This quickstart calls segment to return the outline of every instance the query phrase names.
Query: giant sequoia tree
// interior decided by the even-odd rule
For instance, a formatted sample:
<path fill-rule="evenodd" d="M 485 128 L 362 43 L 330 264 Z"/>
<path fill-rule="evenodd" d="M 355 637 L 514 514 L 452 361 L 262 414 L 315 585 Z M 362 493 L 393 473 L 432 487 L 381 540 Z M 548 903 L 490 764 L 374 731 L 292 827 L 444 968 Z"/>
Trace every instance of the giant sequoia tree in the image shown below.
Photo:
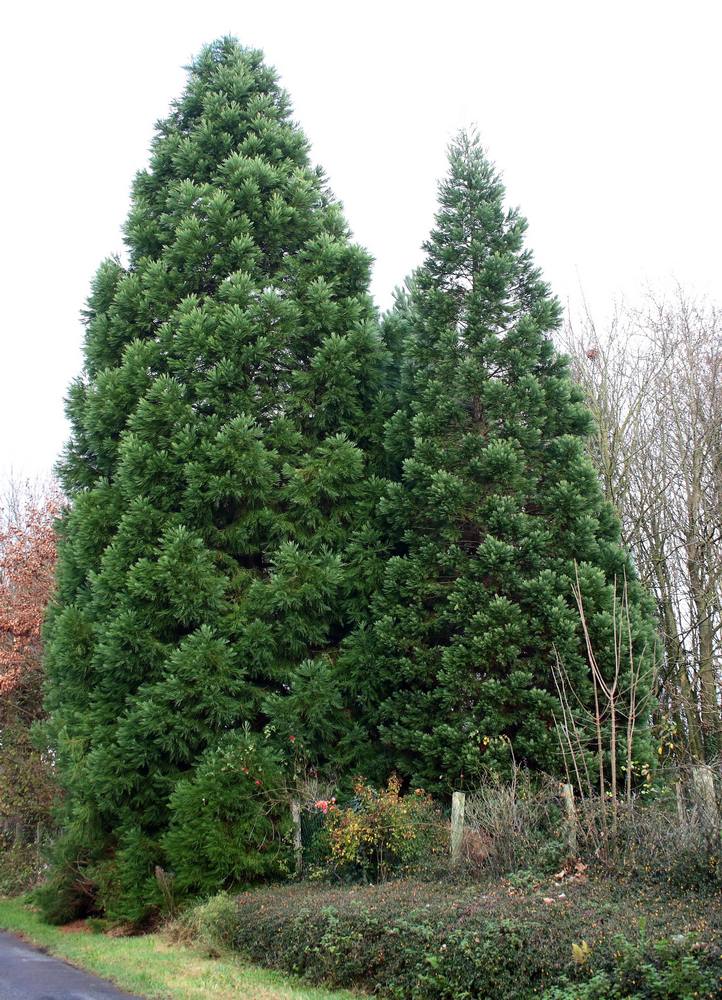
<path fill-rule="evenodd" d="M 393 767 L 429 788 L 447 791 L 484 766 L 509 764 L 509 742 L 517 761 L 546 769 L 560 770 L 554 714 L 559 712 L 552 669 L 558 657 L 579 697 L 591 702 L 587 653 L 573 592 L 577 571 L 600 669 L 613 671 L 615 594 L 629 580 L 631 631 L 620 639 L 624 659 L 630 636 L 635 653 L 651 655 L 653 639 L 643 599 L 620 541 L 619 527 L 583 448 L 592 423 L 562 356 L 556 354 L 549 336 L 559 322 L 560 311 L 523 243 L 526 224 L 516 211 L 505 211 L 503 185 L 475 138 L 463 135 L 451 146 L 449 174 L 440 187 L 440 207 L 423 262 L 389 320 L 395 343 L 403 341 L 398 410 L 387 425 L 387 446 L 398 473 L 379 509 L 395 554 L 387 563 L 384 581 L 372 604 L 373 625 L 356 632 L 341 663 L 353 706 L 386 751 L 380 761 L 376 745 L 367 760 L 382 771 Z"/>
<path fill-rule="evenodd" d="M 138 918 L 158 895 L 151 874 L 179 838 L 167 838 L 174 790 L 184 780 L 182 802 L 194 799 L 188 784 L 201 761 L 205 783 L 231 730 L 258 732 L 267 720 L 262 706 L 273 692 L 287 692 L 292 672 L 319 669 L 366 604 L 359 561 L 368 542 L 362 524 L 376 488 L 370 475 L 377 448 L 377 402 L 383 355 L 368 287 L 370 259 L 350 240 L 346 224 L 319 171 L 310 168 L 307 139 L 291 121 L 288 99 L 260 55 L 226 39 L 205 48 L 190 68 L 186 91 L 156 130 L 149 167 L 135 179 L 126 230 L 127 264 L 113 258 L 100 265 L 88 304 L 84 370 L 70 391 L 68 409 L 73 434 L 59 472 L 71 505 L 62 525 L 57 599 L 48 624 L 49 705 L 59 773 L 66 791 L 64 826 L 47 908 L 58 919 L 87 904 L 94 883 L 108 912 Z"/>

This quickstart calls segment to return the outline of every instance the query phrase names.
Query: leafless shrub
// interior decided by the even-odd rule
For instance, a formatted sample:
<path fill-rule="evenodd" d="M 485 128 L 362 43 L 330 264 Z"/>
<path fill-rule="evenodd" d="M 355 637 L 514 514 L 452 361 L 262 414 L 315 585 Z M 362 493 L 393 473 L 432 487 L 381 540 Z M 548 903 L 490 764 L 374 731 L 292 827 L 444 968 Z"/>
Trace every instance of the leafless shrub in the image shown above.
<path fill-rule="evenodd" d="M 154 874 L 163 902 L 163 912 L 168 918 L 173 919 L 177 915 L 178 909 L 175 887 L 175 878 L 173 874 L 166 871 L 161 866 L 155 865 Z"/>
<path fill-rule="evenodd" d="M 569 853 L 569 819 L 561 805 L 559 782 L 516 768 L 511 781 L 493 777 L 467 795 L 464 837 L 462 847 L 466 873 L 504 875 L 523 870 L 558 873 L 558 877 L 583 879 L 588 868 L 593 866 L 615 875 L 630 875 L 688 884 L 714 883 L 722 878 L 722 845 L 717 804 L 701 801 L 691 771 L 685 768 L 673 768 L 657 776 L 653 790 L 618 799 L 615 824 L 610 823 L 609 792 L 604 801 L 595 793 L 575 800 L 575 857 Z"/>
<path fill-rule="evenodd" d="M 558 783 L 549 778 L 535 778 L 526 770 L 514 764 L 511 780 L 503 780 L 497 776 L 491 776 L 466 796 L 464 838 L 462 842 L 462 852 L 468 868 L 473 871 L 486 870 L 493 873 L 502 874 L 524 867 L 539 866 L 540 858 L 554 864 L 561 849 Z"/>
<path fill-rule="evenodd" d="M 627 579 L 616 585 L 611 620 L 613 659 L 612 669 L 606 675 L 600 667 L 588 624 L 583 594 L 578 571 L 573 590 L 585 643 L 593 696 L 591 704 L 587 703 L 573 685 L 561 660 L 557 657 L 554 673 L 559 702 L 559 713 L 556 722 L 560 751 L 567 779 L 581 801 L 597 801 L 599 808 L 592 814 L 598 818 L 598 828 L 588 831 L 596 837 L 596 853 L 605 853 L 610 836 L 615 832 L 620 801 L 632 802 L 636 779 L 646 784 L 651 778 L 649 762 L 639 766 L 635 751 L 638 720 L 649 716 L 651 695 L 656 667 L 656 651 L 644 649 L 634 654 Z M 623 776 L 623 787 L 620 783 L 620 769 Z"/>
<path fill-rule="evenodd" d="M 597 861 L 611 870 L 651 876 L 681 882 L 715 881 L 721 877 L 722 849 L 717 809 L 699 800 L 692 773 L 686 768 L 677 768 L 657 777 L 655 790 L 646 797 L 640 795 L 618 802 L 616 826 L 604 842 L 604 851 L 600 850 L 599 832 L 602 826 L 602 805 L 598 797 L 577 803 L 579 854 L 591 862 Z"/>

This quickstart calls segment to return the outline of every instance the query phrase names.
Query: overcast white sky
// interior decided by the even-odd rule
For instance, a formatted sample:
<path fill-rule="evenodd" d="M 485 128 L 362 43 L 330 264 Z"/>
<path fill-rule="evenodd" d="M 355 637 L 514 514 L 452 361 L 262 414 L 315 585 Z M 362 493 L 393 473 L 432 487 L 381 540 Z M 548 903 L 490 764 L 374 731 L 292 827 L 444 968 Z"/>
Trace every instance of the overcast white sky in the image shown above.
<path fill-rule="evenodd" d="M 68 383 L 81 367 L 79 314 L 99 260 L 122 249 L 120 232 L 133 173 L 145 164 L 154 123 L 184 86 L 183 66 L 202 44 L 227 32 L 264 51 L 291 93 L 297 116 L 346 211 L 356 237 L 376 258 L 373 289 L 382 308 L 389 304 L 392 290 L 420 260 L 420 246 L 433 220 L 436 180 L 444 172 L 446 143 L 459 127 L 475 123 L 505 178 L 511 202 L 519 205 L 530 222 L 529 241 L 561 300 L 578 301 L 580 287 L 600 317 L 617 297 L 638 298 L 644 282 L 663 288 L 675 279 L 720 302 L 722 211 L 722 137 L 720 129 L 722 6 L 708 1 L 440 0 L 436 2 L 283 0 L 143 0 L 7 4 L 1 17 L 3 114 L 0 189 L 4 194 L 0 271 L 2 299 L 0 374 L 0 475 L 47 475 L 67 435 L 62 400 Z"/>

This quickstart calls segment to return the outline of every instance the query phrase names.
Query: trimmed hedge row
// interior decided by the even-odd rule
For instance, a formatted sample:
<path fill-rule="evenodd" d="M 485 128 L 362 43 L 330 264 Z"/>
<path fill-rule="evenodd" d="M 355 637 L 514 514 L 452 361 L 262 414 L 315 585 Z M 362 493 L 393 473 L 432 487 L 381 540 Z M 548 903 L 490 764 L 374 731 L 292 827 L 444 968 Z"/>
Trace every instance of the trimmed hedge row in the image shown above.
<path fill-rule="evenodd" d="M 491 887 L 457 887 L 398 881 L 385 886 L 345 889 L 299 886 L 259 890 L 236 897 L 217 897 L 195 911 L 194 919 L 207 943 L 230 947 L 257 963 L 298 974 L 313 982 L 355 988 L 398 1000 L 468 1000 L 485 997 L 508 1000 L 546 996 L 550 998 L 637 997 L 671 998 L 720 996 L 722 926 L 718 898 L 703 906 L 699 900 L 661 899 L 658 886 L 649 897 L 629 886 L 630 895 L 602 885 L 516 889 L 507 882 Z M 658 945 L 660 939 L 674 936 L 672 944 Z"/>

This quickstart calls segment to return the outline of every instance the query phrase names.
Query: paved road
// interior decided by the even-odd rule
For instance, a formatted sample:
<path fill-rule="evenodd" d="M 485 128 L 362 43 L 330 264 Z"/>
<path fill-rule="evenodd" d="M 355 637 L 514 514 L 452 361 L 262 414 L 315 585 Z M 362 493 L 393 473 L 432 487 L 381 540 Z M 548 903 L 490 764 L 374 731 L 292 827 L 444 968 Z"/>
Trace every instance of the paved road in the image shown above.
<path fill-rule="evenodd" d="M 81 971 L 56 958 L 46 955 L 9 934 L 0 932 L 0 1000 L 142 1000 L 120 991 L 106 981 Z"/>

